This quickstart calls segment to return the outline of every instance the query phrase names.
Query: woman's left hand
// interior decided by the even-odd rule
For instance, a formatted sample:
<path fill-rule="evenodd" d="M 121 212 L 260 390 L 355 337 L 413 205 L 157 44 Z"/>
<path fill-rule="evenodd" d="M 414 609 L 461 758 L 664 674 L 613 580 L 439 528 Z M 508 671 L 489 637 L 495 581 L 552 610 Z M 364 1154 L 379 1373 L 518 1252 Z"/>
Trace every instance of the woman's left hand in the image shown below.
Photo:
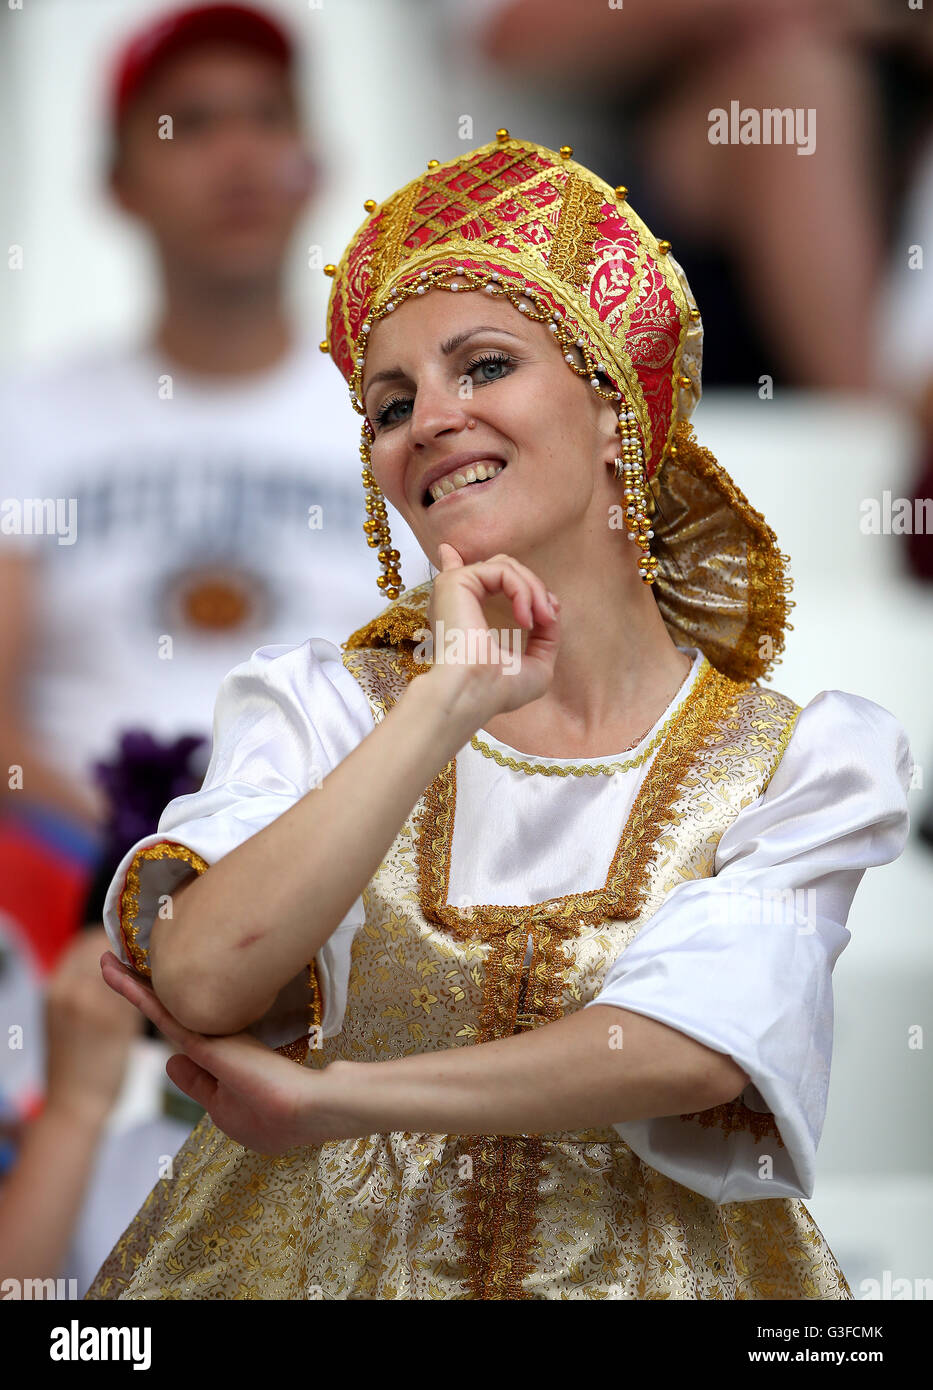
<path fill-rule="evenodd" d="M 187 1029 L 162 1005 L 152 988 L 108 951 L 99 959 L 105 983 L 136 1006 L 168 1038 L 183 1050 L 169 1059 L 165 1069 L 173 1083 L 205 1109 L 216 1126 L 236 1142 L 265 1156 L 276 1156 L 298 1146 L 357 1136 L 357 1131 L 332 1103 L 337 1063 L 318 1071 L 308 1069 L 273 1051 L 249 1032 L 218 1036 L 200 1034 Z"/>

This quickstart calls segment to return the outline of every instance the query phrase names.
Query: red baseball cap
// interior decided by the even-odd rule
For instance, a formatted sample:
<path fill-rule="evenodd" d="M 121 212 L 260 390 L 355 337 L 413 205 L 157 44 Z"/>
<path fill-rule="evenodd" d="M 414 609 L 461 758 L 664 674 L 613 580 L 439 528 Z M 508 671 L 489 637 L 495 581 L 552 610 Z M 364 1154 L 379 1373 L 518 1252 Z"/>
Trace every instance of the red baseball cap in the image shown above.
<path fill-rule="evenodd" d="M 286 30 L 275 19 L 258 9 L 238 4 L 209 4 L 181 8 L 157 19 L 132 37 L 118 55 L 113 69 L 110 91 L 110 116 L 115 127 L 121 123 L 132 100 L 142 84 L 162 62 L 201 42 L 219 39 L 238 42 L 273 56 L 287 69 L 292 66 L 294 45 Z"/>

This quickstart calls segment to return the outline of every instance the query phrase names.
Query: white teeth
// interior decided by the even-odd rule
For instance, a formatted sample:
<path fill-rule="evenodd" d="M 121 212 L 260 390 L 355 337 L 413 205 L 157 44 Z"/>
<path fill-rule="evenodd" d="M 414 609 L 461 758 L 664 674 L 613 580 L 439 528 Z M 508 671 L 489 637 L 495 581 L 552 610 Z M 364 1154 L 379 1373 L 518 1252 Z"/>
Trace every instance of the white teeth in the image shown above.
<path fill-rule="evenodd" d="M 484 465 L 480 463 L 468 467 L 462 472 L 457 472 L 442 479 L 430 486 L 429 493 L 435 501 L 454 491 L 478 481 L 485 481 L 494 477 L 505 465 Z"/>

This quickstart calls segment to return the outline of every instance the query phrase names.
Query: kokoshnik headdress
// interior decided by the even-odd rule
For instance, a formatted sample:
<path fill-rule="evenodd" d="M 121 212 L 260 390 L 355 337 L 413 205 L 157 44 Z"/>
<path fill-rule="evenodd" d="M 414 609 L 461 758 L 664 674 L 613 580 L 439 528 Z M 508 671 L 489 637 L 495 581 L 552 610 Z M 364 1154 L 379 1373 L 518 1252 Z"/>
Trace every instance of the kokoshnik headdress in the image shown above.
<path fill-rule="evenodd" d="M 373 324 L 409 297 L 437 288 L 505 295 L 521 311 L 551 329 L 571 370 L 586 377 L 618 412 L 621 445 L 616 467 L 626 528 L 641 548 L 641 577 L 651 584 L 668 632 L 678 645 L 697 646 L 717 669 L 734 680 L 757 680 L 765 676 L 783 649 L 791 583 L 774 533 L 709 451 L 698 445 L 689 419 L 701 393 L 702 327 L 699 309 L 668 242 L 657 240 L 630 206 L 625 186 L 612 187 L 573 159 L 571 146 L 555 151 L 499 130 L 494 141 L 444 163 L 431 159 L 425 172 L 381 203 L 365 201 L 367 215 L 338 264 L 323 267 L 333 279 L 322 351 L 329 352 L 349 385 L 352 405 L 365 417 L 361 386 L 367 338 Z M 383 496 L 369 465 L 373 429 L 364 417 L 361 444 L 368 544 L 379 549 L 378 587 L 393 601 L 342 645 L 346 648 L 397 644 L 408 655 L 424 629 L 432 581 L 403 591 Z"/>

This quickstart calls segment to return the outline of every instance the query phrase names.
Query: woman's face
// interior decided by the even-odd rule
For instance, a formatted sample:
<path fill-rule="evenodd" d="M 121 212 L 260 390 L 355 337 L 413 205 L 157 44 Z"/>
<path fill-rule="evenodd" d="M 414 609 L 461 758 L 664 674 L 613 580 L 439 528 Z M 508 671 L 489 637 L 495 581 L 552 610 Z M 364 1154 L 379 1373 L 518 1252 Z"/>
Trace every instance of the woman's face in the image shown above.
<path fill-rule="evenodd" d="M 545 547 L 566 544 L 568 555 L 584 553 L 594 527 L 607 531 L 607 507 L 620 499 L 608 465 L 619 451 L 615 409 L 567 366 L 555 337 L 542 322 L 530 321 L 506 299 L 475 291 L 460 294 L 436 288 L 403 301 L 398 309 L 380 319 L 370 332 L 362 387 L 364 408 L 376 435 L 371 449 L 372 470 L 383 493 L 404 517 L 430 560 L 437 566 L 439 542 L 452 544 L 468 564 L 503 551 L 526 561 Z M 490 481 L 474 483 L 433 500 L 426 488 L 438 471 L 445 475 L 477 465 L 459 461 L 464 453 L 504 468 Z"/>

